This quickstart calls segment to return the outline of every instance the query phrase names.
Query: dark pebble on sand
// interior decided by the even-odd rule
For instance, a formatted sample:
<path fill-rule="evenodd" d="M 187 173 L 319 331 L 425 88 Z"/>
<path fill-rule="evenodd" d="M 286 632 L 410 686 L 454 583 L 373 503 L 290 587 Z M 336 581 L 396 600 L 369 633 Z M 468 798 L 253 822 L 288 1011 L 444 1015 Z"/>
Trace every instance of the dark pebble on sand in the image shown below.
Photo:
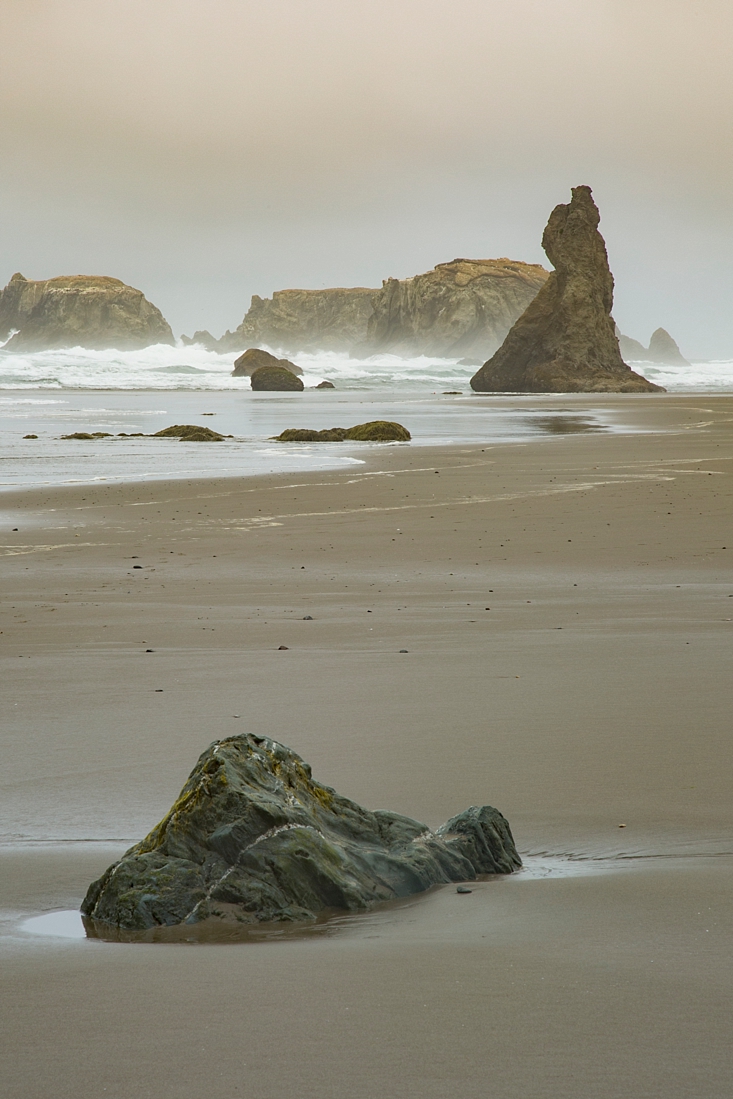
<path fill-rule="evenodd" d="M 313 620 L 312 616 L 309 615 L 305 615 L 303 619 L 304 621 L 308 621 Z"/>
<path fill-rule="evenodd" d="M 278 648 L 278 651 L 287 650 L 288 650 L 289 647 L 284 645 L 280 645 Z"/>
<path fill-rule="evenodd" d="M 408 650 L 404 649 L 398 651 L 401 653 L 408 653 Z"/>
<path fill-rule="evenodd" d="M 463 885 L 459 885 L 455 891 L 459 894 L 468 894 L 472 893 L 472 889 L 469 888 Z"/>

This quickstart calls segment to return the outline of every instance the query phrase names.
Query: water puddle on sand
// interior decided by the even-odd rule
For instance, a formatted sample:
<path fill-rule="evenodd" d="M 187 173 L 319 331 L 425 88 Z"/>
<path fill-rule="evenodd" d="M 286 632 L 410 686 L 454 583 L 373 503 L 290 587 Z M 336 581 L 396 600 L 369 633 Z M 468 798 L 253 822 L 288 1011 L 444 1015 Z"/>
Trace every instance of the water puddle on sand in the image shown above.
<path fill-rule="evenodd" d="M 82 920 L 81 913 L 77 910 L 61 910 L 26 919 L 20 926 L 20 930 L 29 934 L 49 937 L 69 939 L 86 939 L 86 932 Z"/>

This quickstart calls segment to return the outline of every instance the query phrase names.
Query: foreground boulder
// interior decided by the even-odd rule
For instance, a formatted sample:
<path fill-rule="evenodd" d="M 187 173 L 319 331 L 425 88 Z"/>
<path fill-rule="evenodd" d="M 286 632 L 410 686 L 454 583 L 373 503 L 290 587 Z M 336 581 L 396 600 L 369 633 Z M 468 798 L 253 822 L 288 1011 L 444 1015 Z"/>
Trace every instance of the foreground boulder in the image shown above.
<path fill-rule="evenodd" d="M 555 206 L 544 232 L 542 245 L 555 269 L 509 332 L 502 345 L 471 379 L 471 387 L 477 392 L 654 392 L 662 389 L 631 370 L 622 359 L 611 310 L 613 303 L 613 278 L 609 268 L 604 240 L 598 230 L 600 216 L 588 186 L 572 188 L 572 202 Z"/>
<path fill-rule="evenodd" d="M 206 920 L 246 923 L 312 920 L 328 909 L 359 911 L 377 903 L 421 892 L 434 884 L 475 880 L 478 874 L 510 873 L 521 866 L 508 823 L 499 811 L 489 806 L 469 808 L 433 832 L 419 822 L 392 812 L 371 812 L 313 780 L 310 767 L 293 751 L 265 737 L 244 734 L 215 742 L 202 754 L 173 807 L 157 827 L 90 886 L 80 910 L 92 925 L 139 931 L 159 926 L 190 925 Z"/>
<path fill-rule="evenodd" d="M 446 357 L 475 357 L 480 364 L 499 346 L 512 325 L 534 298 L 548 278 L 548 272 L 541 266 L 503 258 L 480 260 L 458 258 L 450 262 L 439 264 L 430 271 L 410 278 L 385 280 L 381 291 L 375 295 L 373 312 L 368 322 L 365 343 L 355 350 L 363 354 L 392 353 L 406 356 L 431 355 Z"/>
<path fill-rule="evenodd" d="M 297 375 L 302 375 L 302 368 L 286 359 L 279 359 L 263 349 L 257 348 L 250 348 L 235 360 L 232 376 L 251 376 L 254 371 L 262 367 L 282 367 Z"/>
<path fill-rule="evenodd" d="M 261 366 L 254 370 L 250 376 L 250 383 L 252 390 L 261 391 L 303 391 L 305 387 L 303 381 L 289 369 L 279 365 L 273 366 Z"/>
<path fill-rule="evenodd" d="M 23 352 L 80 346 L 91 349 L 133 350 L 159 343 L 174 344 L 173 332 L 159 310 L 146 299 L 142 292 L 114 278 L 98 276 L 65 276 L 33 282 L 17 272 L 0 294 L 0 339 L 5 339 L 15 329 L 15 333 L 6 345 L 6 350 Z"/>
<path fill-rule="evenodd" d="M 396 422 L 386 421 L 372 421 L 349 428 L 338 427 L 320 430 L 308 429 L 285 429 L 280 435 L 273 437 L 273 441 L 288 442 L 331 442 L 354 441 L 377 442 L 406 442 L 411 440 L 411 434 L 404 426 Z"/>

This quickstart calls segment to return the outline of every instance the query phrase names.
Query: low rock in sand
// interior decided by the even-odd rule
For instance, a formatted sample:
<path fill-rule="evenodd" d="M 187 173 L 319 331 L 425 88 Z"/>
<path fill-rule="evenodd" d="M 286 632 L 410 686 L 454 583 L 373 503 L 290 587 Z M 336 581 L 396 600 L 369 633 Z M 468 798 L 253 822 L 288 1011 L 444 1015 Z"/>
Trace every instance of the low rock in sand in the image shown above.
<path fill-rule="evenodd" d="M 508 822 L 493 806 L 470 807 L 433 832 L 424 824 L 392 812 L 367 810 L 313 779 L 310 767 L 294 752 L 268 737 L 241 735 L 215 742 L 202 754 L 173 807 L 158 826 L 91 885 L 80 909 L 91 925 L 136 930 L 208 921 L 245 923 L 312 920 L 328 909 L 359 911 L 381 902 L 421 892 L 435 884 L 476 880 L 478 874 L 508 874 L 521 866 Z"/>

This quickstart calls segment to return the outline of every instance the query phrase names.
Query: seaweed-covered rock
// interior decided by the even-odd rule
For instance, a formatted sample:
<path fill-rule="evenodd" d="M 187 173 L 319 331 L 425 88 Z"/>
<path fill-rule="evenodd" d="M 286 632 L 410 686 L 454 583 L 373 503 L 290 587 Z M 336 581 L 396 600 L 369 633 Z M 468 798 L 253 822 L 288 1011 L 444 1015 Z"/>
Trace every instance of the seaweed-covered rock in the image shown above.
<path fill-rule="evenodd" d="M 262 367 L 282 367 L 297 375 L 302 375 L 302 368 L 286 359 L 280 359 L 261 348 L 249 348 L 235 360 L 232 376 L 236 377 L 243 376 L 251 376 L 254 371 Z"/>
<path fill-rule="evenodd" d="M 471 379 L 471 387 L 478 392 L 524 391 L 531 392 L 653 392 L 662 389 L 631 370 L 622 359 L 612 313 L 614 284 L 603 238 L 598 230 L 600 216 L 588 186 L 573 187 L 571 203 L 556 206 L 549 219 L 542 238 L 542 245 L 555 269 L 508 333 L 502 345 Z"/>
<path fill-rule="evenodd" d="M 226 437 L 221 434 L 211 429 L 197 425 L 174 425 L 154 433 L 153 438 L 177 438 L 183 441 L 221 441 Z"/>
<path fill-rule="evenodd" d="M 62 435 L 60 439 L 69 440 L 87 441 L 102 438 L 106 438 L 111 437 L 111 433 L 107 432 L 95 432 L 91 433 L 85 432 L 76 432 L 65 435 Z"/>
<path fill-rule="evenodd" d="M 328 909 L 359 911 L 379 902 L 421 892 L 434 884 L 472 880 L 482 873 L 510 873 L 521 866 L 508 823 L 499 811 L 489 806 L 469 808 L 434 832 L 423 824 L 395 813 L 368 811 L 313 779 L 310 768 L 297 754 L 272 739 L 244 734 L 213 743 L 200 757 L 174 806 L 160 823 L 89 888 L 80 910 L 94 924 L 134 931 L 211 920 L 246 923 L 311 920 Z"/>
<path fill-rule="evenodd" d="M 396 422 L 388 421 L 371 421 L 348 429 L 345 435 L 346 440 L 374 442 L 411 441 L 411 434 L 404 426 Z"/>
<path fill-rule="evenodd" d="M 310 429 L 285 429 L 280 435 L 273 437 L 273 441 L 286 442 L 341 442 L 346 440 L 353 441 L 380 442 L 411 441 L 410 432 L 400 423 L 385 421 L 373 421 L 346 429 L 338 427 L 320 430 Z"/>
<path fill-rule="evenodd" d="M 304 391 L 304 382 L 289 369 L 280 365 L 268 366 L 257 367 L 250 376 L 251 389 L 257 391 Z"/>
<path fill-rule="evenodd" d="M 342 442 L 346 437 L 347 429 L 341 428 L 335 428 L 319 430 L 311 429 L 292 429 L 286 429 L 278 436 L 272 437 L 273 441 L 286 442 Z"/>

